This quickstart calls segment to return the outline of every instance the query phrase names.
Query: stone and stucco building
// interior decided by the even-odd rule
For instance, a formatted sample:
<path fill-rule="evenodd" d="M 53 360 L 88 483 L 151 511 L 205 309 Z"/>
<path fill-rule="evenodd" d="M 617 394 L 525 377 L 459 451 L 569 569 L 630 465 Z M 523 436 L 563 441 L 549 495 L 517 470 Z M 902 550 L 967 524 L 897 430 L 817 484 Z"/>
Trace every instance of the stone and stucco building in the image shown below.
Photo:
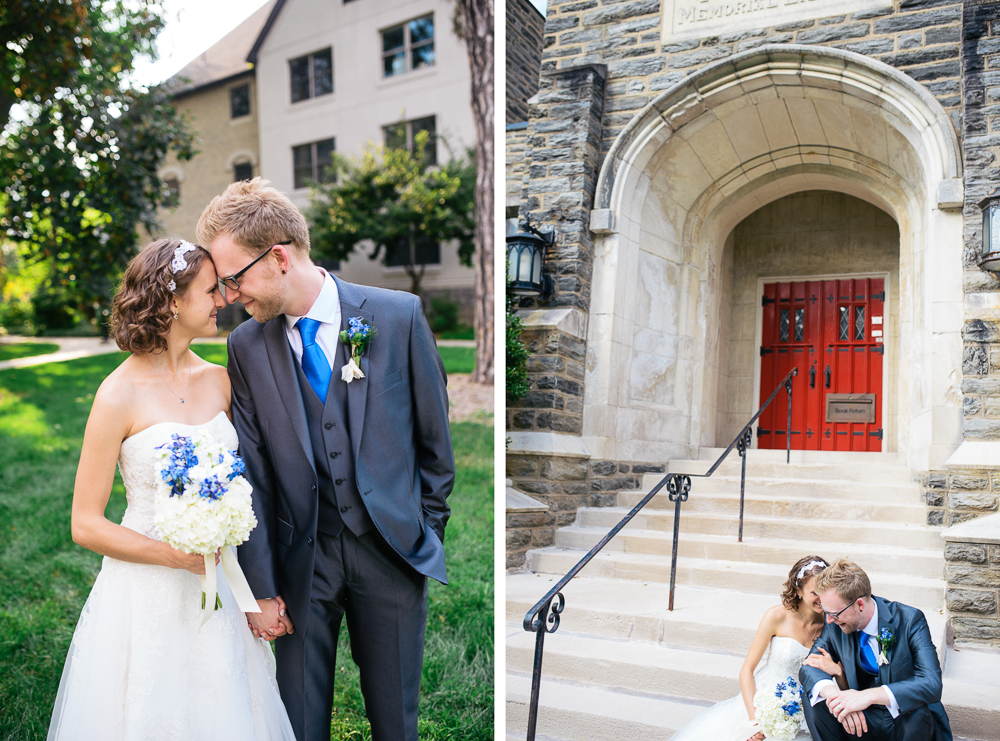
<path fill-rule="evenodd" d="M 160 175 L 179 191 L 180 206 L 162 214 L 167 233 L 193 239 L 196 222 L 206 203 L 235 179 L 265 177 L 305 212 L 309 202 L 309 180 L 322 178 L 332 151 L 356 157 L 369 145 L 411 146 L 417 131 L 428 130 L 432 138 L 432 160 L 439 163 L 460 155 L 474 142 L 475 135 L 470 102 L 470 74 L 464 43 L 451 30 L 452 5 L 445 0 L 393 0 L 389 2 L 327 2 L 323 0 L 272 0 L 174 77 L 176 107 L 188 113 L 198 137 L 198 154 L 189 162 L 167 161 Z M 424 298 L 447 297 L 458 303 L 461 318 L 471 325 L 475 271 L 459 262 L 456 245 L 429 246 L 421 293 Z M 363 245 L 348 260 L 327 266 L 347 281 L 405 290 L 411 285 L 400 259 L 371 261 Z"/>
<path fill-rule="evenodd" d="M 891 462 L 908 469 L 926 507 L 926 525 L 949 526 L 998 511 L 1000 492 L 1000 280 L 977 266 L 981 246 L 981 200 L 1000 186 L 1000 4 L 992 0 L 549 0 L 538 93 L 531 100 L 527 126 L 507 131 L 508 206 L 516 200 L 520 215 L 557 233 L 545 267 L 556 283 L 550 300 L 522 299 L 521 313 L 530 350 L 531 393 L 507 407 L 507 475 L 515 488 L 549 505 L 547 516 L 525 514 L 509 566 L 521 568 L 534 536 L 536 547 L 551 542 L 551 526 L 571 524 L 581 508 L 613 504 L 620 492 L 639 488 L 643 474 L 666 471 L 667 461 L 704 458 L 705 451 L 727 446 L 772 389 L 768 286 L 814 286 L 801 305 L 803 314 L 784 314 L 784 339 L 800 367 L 793 386 L 797 398 L 818 400 L 792 425 L 793 447 L 814 450 L 821 461 L 823 450 L 891 453 Z M 950 601 L 951 614 L 959 636 L 1000 642 L 992 549 L 954 547 L 947 552 L 949 589 L 985 590 L 991 598 Z M 847 380 L 859 365 L 840 368 L 837 341 L 817 338 L 810 346 L 810 313 L 830 301 L 822 321 L 865 344 L 864 380 Z M 867 428 L 831 423 L 819 391 L 824 388 L 874 397 L 873 421 Z M 788 316 L 805 317 L 805 336 L 788 339 Z M 783 409 L 780 422 L 756 433 L 786 435 Z M 865 285 L 857 297 L 835 287 Z"/>

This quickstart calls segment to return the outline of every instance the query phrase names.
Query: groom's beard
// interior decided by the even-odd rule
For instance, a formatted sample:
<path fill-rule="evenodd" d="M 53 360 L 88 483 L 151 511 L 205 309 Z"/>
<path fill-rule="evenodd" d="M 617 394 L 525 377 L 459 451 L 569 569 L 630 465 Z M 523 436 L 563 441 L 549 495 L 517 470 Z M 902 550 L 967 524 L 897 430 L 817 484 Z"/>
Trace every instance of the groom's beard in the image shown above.
<path fill-rule="evenodd" d="M 284 297 L 277 292 L 268 291 L 252 298 L 252 304 L 248 307 L 244 305 L 249 314 L 259 323 L 264 323 L 268 322 L 284 313 L 282 309 L 284 301 Z"/>

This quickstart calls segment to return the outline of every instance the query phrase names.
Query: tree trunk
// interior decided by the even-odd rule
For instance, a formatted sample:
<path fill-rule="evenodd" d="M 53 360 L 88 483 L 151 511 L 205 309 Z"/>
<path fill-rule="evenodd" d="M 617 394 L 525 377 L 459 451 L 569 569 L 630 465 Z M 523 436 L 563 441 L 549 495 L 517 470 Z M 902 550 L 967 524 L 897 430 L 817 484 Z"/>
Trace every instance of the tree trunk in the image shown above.
<path fill-rule="evenodd" d="M 457 0 L 461 18 L 462 34 L 466 43 L 471 73 L 471 99 L 477 136 L 475 149 L 477 168 L 475 200 L 476 215 L 474 264 L 476 268 L 474 325 L 476 346 L 476 364 L 471 379 L 474 383 L 492 384 L 494 380 L 494 9 L 493 0 Z"/>

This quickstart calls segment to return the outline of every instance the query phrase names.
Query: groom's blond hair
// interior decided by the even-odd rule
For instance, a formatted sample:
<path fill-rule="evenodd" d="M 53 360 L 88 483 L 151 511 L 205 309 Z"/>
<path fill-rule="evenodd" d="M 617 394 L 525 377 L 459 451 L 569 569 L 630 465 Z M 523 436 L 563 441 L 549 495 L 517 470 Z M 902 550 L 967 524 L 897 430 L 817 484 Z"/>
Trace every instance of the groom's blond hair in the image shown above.
<path fill-rule="evenodd" d="M 847 559 L 840 559 L 826 568 L 816 577 L 813 588 L 818 595 L 833 590 L 846 603 L 851 603 L 861 597 L 871 598 L 871 588 L 870 581 L 866 573 L 853 562 Z"/>
<path fill-rule="evenodd" d="M 310 249 L 309 233 L 306 221 L 296 206 L 283 194 L 259 176 L 250 180 L 231 183 L 223 193 L 213 199 L 203 212 L 196 227 L 196 233 L 201 244 L 208 246 L 220 235 L 227 234 L 250 255 L 256 255 L 273 245 L 291 241 L 291 245 L 302 255 L 308 256 Z"/>

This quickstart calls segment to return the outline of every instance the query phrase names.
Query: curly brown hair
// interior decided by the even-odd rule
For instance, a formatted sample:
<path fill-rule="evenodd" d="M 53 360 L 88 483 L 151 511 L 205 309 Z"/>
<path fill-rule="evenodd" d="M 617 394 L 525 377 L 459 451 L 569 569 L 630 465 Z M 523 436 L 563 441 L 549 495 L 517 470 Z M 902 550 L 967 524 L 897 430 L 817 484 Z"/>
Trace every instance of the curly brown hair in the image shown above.
<path fill-rule="evenodd" d="M 828 567 L 828 562 L 820 556 L 810 555 L 798 560 L 790 570 L 781 595 L 782 603 L 785 608 L 791 610 L 797 609 L 800 598 L 797 592 L 803 583 L 811 577 L 816 576 Z"/>
<path fill-rule="evenodd" d="M 173 297 L 183 295 L 206 259 L 211 260 L 209 252 L 196 244 L 194 249 L 183 254 L 188 267 L 174 273 L 171 266 L 175 251 L 185 241 L 177 238 L 168 238 L 149 243 L 129 262 L 112 304 L 110 323 L 111 334 L 120 349 L 134 354 L 167 349 L 166 337 L 172 318 L 170 304 Z M 172 291 L 169 284 L 172 280 L 175 286 Z"/>

